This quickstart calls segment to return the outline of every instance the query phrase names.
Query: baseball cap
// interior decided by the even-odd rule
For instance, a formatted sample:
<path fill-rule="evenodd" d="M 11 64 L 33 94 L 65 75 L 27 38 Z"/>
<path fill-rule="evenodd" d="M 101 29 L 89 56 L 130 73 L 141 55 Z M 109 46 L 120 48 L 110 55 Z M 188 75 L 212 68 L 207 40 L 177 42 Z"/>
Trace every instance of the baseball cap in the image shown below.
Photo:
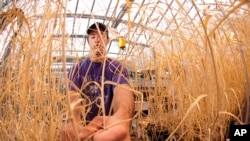
<path fill-rule="evenodd" d="M 90 26 L 89 27 L 87 30 L 87 34 L 89 34 L 93 31 L 97 31 L 98 29 L 103 32 L 106 32 L 108 36 L 108 30 L 105 24 L 99 22 L 95 22 L 97 23 L 94 23 Z"/>

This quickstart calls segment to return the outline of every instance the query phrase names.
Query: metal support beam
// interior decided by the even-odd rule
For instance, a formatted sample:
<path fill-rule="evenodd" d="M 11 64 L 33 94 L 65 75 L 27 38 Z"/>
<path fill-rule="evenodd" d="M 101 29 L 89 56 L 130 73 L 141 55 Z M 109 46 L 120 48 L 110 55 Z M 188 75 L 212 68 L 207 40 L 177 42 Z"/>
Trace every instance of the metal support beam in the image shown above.
<path fill-rule="evenodd" d="M 115 19 L 117 19 L 112 23 L 111 27 L 116 28 L 117 28 L 121 21 L 123 17 L 127 11 L 129 7 L 127 6 L 129 5 L 126 4 L 122 5 L 122 8 L 118 15 Z M 130 2 L 134 2 L 134 0 L 130 0 Z"/>

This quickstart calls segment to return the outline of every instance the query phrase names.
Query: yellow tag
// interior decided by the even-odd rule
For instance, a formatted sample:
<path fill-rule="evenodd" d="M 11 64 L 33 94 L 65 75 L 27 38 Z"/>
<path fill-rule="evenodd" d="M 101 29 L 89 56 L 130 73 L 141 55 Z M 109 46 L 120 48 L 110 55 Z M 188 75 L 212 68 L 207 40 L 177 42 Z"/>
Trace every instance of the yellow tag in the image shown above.
<path fill-rule="evenodd" d="M 119 48 L 124 49 L 126 46 L 126 39 L 124 37 L 120 37 L 119 40 Z"/>

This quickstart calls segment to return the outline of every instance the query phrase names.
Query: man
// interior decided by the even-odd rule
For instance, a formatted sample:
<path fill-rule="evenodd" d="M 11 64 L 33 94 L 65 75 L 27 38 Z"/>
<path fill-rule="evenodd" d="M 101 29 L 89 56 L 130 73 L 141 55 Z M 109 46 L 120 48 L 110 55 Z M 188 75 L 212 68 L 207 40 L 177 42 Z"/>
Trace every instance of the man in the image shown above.
<path fill-rule="evenodd" d="M 71 105 L 76 105 L 81 98 L 81 108 L 74 108 L 72 117 L 67 124 L 61 131 L 61 139 L 67 141 L 77 139 L 84 140 L 91 137 L 94 141 L 130 141 L 130 130 L 134 107 L 134 98 L 128 82 L 128 73 L 126 68 L 119 62 L 106 57 L 106 47 L 109 42 L 108 28 L 103 24 L 98 22 L 91 25 L 87 30 L 87 40 L 90 47 L 90 52 L 89 57 L 72 67 L 68 74 L 69 84 Z"/>

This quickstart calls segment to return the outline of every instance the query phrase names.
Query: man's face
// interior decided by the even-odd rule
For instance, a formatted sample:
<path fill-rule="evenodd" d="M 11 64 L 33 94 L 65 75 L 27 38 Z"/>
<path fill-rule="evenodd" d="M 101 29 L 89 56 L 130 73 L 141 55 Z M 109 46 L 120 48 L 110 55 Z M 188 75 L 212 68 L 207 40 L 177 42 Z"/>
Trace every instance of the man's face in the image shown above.
<path fill-rule="evenodd" d="M 99 32 L 101 33 L 100 35 L 98 31 L 92 31 L 88 36 L 88 41 L 90 48 L 90 56 L 92 59 L 93 60 L 100 58 L 101 58 L 105 57 L 106 51 L 106 47 L 109 42 L 109 39 L 106 32 Z"/>

